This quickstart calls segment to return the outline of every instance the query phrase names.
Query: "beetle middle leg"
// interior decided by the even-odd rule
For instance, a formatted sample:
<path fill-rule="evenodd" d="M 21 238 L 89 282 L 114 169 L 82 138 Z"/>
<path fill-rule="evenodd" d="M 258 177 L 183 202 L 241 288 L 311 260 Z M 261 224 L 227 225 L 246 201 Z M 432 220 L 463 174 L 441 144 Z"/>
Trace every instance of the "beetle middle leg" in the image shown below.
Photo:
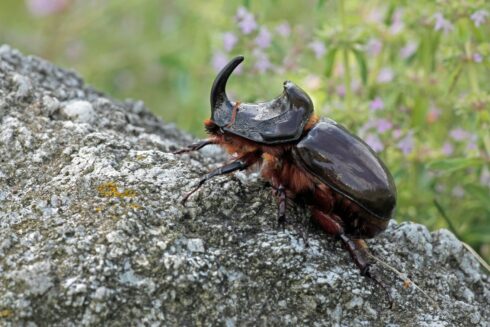
<path fill-rule="evenodd" d="M 278 202 L 278 222 L 280 225 L 284 225 L 286 221 L 286 201 L 287 201 L 285 188 L 282 184 L 277 188 Z"/>
<path fill-rule="evenodd" d="M 208 145 L 215 144 L 217 144 L 217 140 L 214 138 L 207 138 L 209 139 L 202 140 L 195 143 L 189 145 L 184 148 L 174 151 L 173 154 L 182 154 L 184 153 L 196 151 Z"/>
<path fill-rule="evenodd" d="M 227 174 L 239 170 L 243 170 L 249 167 L 258 161 L 261 155 L 257 153 L 249 153 L 234 161 L 230 163 L 216 169 L 210 172 L 200 179 L 197 186 L 193 190 L 186 194 L 181 201 L 184 206 L 189 197 L 199 189 L 204 183 L 212 178 L 217 176 Z"/>

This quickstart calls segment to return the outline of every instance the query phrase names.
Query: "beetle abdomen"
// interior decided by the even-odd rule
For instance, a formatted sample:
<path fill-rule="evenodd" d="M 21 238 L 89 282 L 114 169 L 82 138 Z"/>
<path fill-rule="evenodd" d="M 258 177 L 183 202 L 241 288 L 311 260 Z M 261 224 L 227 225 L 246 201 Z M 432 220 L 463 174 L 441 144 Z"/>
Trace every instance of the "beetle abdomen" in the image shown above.
<path fill-rule="evenodd" d="M 301 141 L 293 148 L 292 153 L 300 166 L 337 192 L 348 198 L 373 215 L 381 219 L 389 220 L 395 207 L 396 201 L 396 188 L 392 177 L 388 170 L 372 149 L 363 141 L 332 120 L 316 124 Z"/>

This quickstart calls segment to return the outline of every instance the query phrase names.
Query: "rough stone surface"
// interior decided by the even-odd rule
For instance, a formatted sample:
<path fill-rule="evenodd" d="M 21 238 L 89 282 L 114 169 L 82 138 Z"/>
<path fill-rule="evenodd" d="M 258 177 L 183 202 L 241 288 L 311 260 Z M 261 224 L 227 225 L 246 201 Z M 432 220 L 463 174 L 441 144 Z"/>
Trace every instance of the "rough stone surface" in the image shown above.
<path fill-rule="evenodd" d="M 178 201 L 206 171 L 216 166 L 224 157 L 222 152 L 212 149 L 178 157 L 169 152 L 191 141 L 191 137 L 153 117 L 141 102 L 113 100 L 85 85 L 75 73 L 60 69 L 38 58 L 27 57 L 5 45 L 0 50 L 0 326 L 106 326 L 211 325 L 228 326 L 259 325 L 298 326 L 490 326 L 490 282 L 476 261 L 450 232 L 442 230 L 431 233 L 423 226 L 411 223 L 391 224 L 384 234 L 368 242 L 376 255 L 409 276 L 440 305 L 438 310 L 414 287 L 405 288 L 392 274 L 378 267 L 375 271 L 389 285 L 396 307 L 388 309 L 385 295 L 374 283 L 361 276 L 345 251 L 310 222 L 302 208 L 292 208 L 289 212 L 289 221 L 284 228 L 277 226 L 274 200 L 266 186 L 255 174 L 219 177 L 205 185 L 183 208 Z M 308 234 L 309 247 L 305 247 L 303 230 Z"/>

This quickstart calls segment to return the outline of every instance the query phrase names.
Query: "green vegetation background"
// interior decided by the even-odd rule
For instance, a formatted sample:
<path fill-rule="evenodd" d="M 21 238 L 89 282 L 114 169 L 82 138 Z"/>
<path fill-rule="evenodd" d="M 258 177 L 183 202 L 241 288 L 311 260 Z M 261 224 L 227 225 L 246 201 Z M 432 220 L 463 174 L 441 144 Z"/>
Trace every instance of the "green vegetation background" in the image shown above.
<path fill-rule="evenodd" d="M 230 81 L 229 94 L 245 102 L 271 98 L 280 93 L 283 79 L 293 80 L 311 94 L 319 115 L 331 117 L 363 137 L 383 158 L 395 177 L 399 194 L 399 203 L 396 216 L 399 221 L 412 220 L 434 228 L 447 227 L 479 251 L 488 260 L 490 256 L 490 30 L 489 4 L 484 1 L 356 1 L 328 0 L 282 1 L 275 0 L 255 1 L 99 0 L 1 0 L 0 5 L 0 41 L 80 72 L 87 82 L 117 98 L 141 98 L 153 112 L 198 136 L 203 136 L 202 121 L 209 116 L 209 90 L 217 69 L 234 55 L 242 54 L 247 58 L 240 73 Z"/>

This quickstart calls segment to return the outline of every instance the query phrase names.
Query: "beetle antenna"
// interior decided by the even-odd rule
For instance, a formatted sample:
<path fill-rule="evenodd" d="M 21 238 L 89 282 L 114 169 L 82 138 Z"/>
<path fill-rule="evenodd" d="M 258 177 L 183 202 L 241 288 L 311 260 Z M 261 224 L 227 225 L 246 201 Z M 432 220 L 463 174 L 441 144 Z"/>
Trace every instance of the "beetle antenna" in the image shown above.
<path fill-rule="evenodd" d="M 461 242 L 464 247 L 470 252 L 470 254 L 474 256 L 481 265 L 489 272 L 490 272 L 490 265 L 487 263 L 485 261 L 482 257 L 478 255 L 478 254 L 471 246 L 464 242 Z"/>
<path fill-rule="evenodd" d="M 403 273 L 399 271 L 395 268 L 378 258 L 371 253 L 367 252 L 368 256 L 372 258 L 386 268 L 395 273 L 397 277 L 403 281 L 403 285 L 405 289 L 413 285 L 416 289 L 420 291 L 431 303 L 436 309 L 439 309 L 439 306 L 436 301 L 423 290 L 409 278 Z M 375 281 L 379 283 L 380 282 L 373 278 Z"/>

